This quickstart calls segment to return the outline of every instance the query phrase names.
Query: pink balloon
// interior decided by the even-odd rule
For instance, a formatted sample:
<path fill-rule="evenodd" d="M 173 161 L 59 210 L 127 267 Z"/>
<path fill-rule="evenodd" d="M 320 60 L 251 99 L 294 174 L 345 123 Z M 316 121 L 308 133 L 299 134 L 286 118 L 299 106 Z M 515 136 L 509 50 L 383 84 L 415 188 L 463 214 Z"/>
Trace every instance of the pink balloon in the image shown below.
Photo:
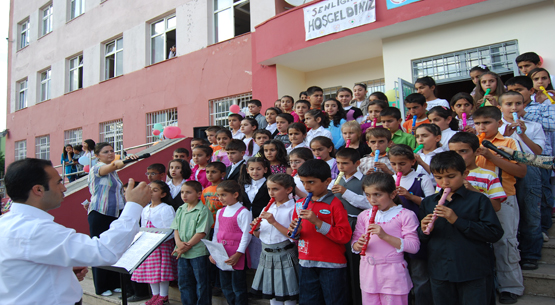
<path fill-rule="evenodd" d="M 152 131 L 152 133 L 153 135 L 158 136 L 160 133 L 160 131 L 155 129 Z"/>
<path fill-rule="evenodd" d="M 84 171 L 88 173 L 90 169 L 89 170 L 89 165 L 85 165 L 83 169 Z"/>
<path fill-rule="evenodd" d="M 179 128 L 172 126 L 168 126 L 164 128 L 163 133 L 166 138 L 172 139 L 176 137 L 176 136 L 180 134 L 180 132 Z"/>
<path fill-rule="evenodd" d="M 239 105 L 231 105 L 229 109 L 229 111 L 237 114 L 240 110 L 240 109 Z"/>

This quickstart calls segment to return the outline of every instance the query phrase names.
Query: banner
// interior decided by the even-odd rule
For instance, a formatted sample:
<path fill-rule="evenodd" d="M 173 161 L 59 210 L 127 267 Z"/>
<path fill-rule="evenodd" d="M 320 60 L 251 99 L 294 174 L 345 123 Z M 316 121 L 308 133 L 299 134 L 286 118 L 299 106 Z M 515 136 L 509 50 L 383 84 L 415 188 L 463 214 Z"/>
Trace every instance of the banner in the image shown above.
<path fill-rule="evenodd" d="M 314 39 L 320 37 L 374 22 L 376 21 L 375 8 L 375 0 L 325 0 L 304 8 L 304 19 L 306 40 Z"/>
<path fill-rule="evenodd" d="M 407 4 L 413 3 L 421 0 L 386 0 L 387 6 L 387 10 L 392 9 L 403 6 Z"/>

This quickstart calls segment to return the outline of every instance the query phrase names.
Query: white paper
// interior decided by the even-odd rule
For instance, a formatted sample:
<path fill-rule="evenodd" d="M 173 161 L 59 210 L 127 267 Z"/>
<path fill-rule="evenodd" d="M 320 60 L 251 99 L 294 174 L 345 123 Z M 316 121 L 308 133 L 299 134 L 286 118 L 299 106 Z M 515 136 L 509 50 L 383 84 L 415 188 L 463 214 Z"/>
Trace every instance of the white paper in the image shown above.
<path fill-rule="evenodd" d="M 234 270 L 232 266 L 225 263 L 225 261 L 230 258 L 229 257 L 222 244 L 215 242 L 210 241 L 205 239 L 201 239 L 201 240 L 206 246 L 212 257 L 216 262 L 216 265 L 220 270 L 225 271 L 232 271 Z"/>
<path fill-rule="evenodd" d="M 119 260 L 112 266 L 117 267 L 125 268 L 127 271 L 131 271 L 143 257 L 152 247 L 153 245 L 157 243 L 161 240 L 165 239 L 166 235 L 162 234 L 141 231 L 136 235 L 133 243 L 127 250 Z"/>

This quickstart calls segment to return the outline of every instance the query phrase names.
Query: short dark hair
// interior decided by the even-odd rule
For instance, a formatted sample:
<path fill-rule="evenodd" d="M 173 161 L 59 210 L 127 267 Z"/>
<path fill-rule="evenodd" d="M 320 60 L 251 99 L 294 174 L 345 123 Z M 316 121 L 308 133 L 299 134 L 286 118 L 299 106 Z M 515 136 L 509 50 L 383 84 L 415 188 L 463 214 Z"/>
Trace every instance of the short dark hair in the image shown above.
<path fill-rule="evenodd" d="M 344 87 L 340 88 L 336 93 L 336 95 L 339 95 L 340 92 L 347 92 L 352 96 L 353 94 L 352 90 L 348 88 Z"/>
<path fill-rule="evenodd" d="M 527 53 L 520 54 L 520 55 L 516 57 L 515 61 L 517 64 L 524 61 L 528 61 L 533 63 L 536 65 L 540 63 L 540 58 L 538 54 L 534 52 L 525 52 Z"/>
<path fill-rule="evenodd" d="M 289 124 L 293 123 L 294 122 L 294 118 L 291 114 L 287 113 L 281 113 L 276 116 L 284 119 L 287 120 Z"/>
<path fill-rule="evenodd" d="M 398 120 L 401 119 L 401 113 L 399 109 L 395 107 L 387 107 L 380 112 L 380 117 L 389 116 L 390 116 Z"/>
<path fill-rule="evenodd" d="M 416 93 L 412 93 L 405 98 L 405 104 L 412 103 L 416 103 L 422 106 L 426 103 L 426 99 L 422 94 Z"/>
<path fill-rule="evenodd" d="M 262 105 L 261 101 L 260 101 L 256 99 L 253 99 L 249 101 L 248 100 L 247 105 L 252 104 L 256 105 L 258 107 L 262 107 Z"/>
<path fill-rule="evenodd" d="M 193 150 L 199 149 L 203 151 L 208 157 L 211 157 L 213 153 L 213 149 L 210 146 L 206 145 L 202 145 L 195 147 Z"/>
<path fill-rule="evenodd" d="M 302 95 L 304 95 L 308 96 L 308 93 L 306 91 L 302 91 L 299 93 L 299 97 L 300 99 Z"/>
<path fill-rule="evenodd" d="M 220 130 L 221 129 L 223 128 L 220 126 L 212 126 L 208 127 L 205 131 L 206 132 L 216 132 Z"/>
<path fill-rule="evenodd" d="M 499 101 L 499 105 L 502 105 L 503 103 L 503 98 L 507 96 L 519 96 L 523 99 L 522 100 L 524 104 L 524 97 L 519 92 L 513 91 L 507 91 L 499 96 L 498 101 Z"/>
<path fill-rule="evenodd" d="M 96 143 L 94 150 L 95 155 L 97 155 L 98 156 L 103 148 L 109 146 L 113 148 L 112 144 L 105 142 L 99 142 L 101 143 Z"/>
<path fill-rule="evenodd" d="M 480 146 L 479 140 L 478 138 L 475 134 L 467 132 L 459 132 L 454 134 L 451 138 L 448 143 L 450 144 L 453 143 L 459 143 L 468 144 L 475 153 Z"/>
<path fill-rule="evenodd" d="M 463 175 L 466 169 L 466 165 L 464 159 L 457 152 L 453 151 L 446 151 L 435 155 L 431 160 L 430 165 L 430 170 L 432 173 L 442 173 L 450 169 L 453 169 L 462 173 Z"/>
<path fill-rule="evenodd" d="M 436 82 L 435 81 L 432 77 L 428 76 L 423 76 L 425 77 L 418 78 L 415 82 L 415 84 L 418 83 L 422 84 L 426 86 L 433 87 L 431 86 L 436 86 Z"/>
<path fill-rule="evenodd" d="M 243 118 L 243 116 L 239 114 L 233 113 L 228 115 L 228 119 L 231 118 L 237 118 L 240 122 Z"/>
<path fill-rule="evenodd" d="M 147 168 L 147 170 L 154 170 L 161 174 L 166 172 L 166 169 L 164 165 L 160 163 L 156 163 L 149 165 Z"/>
<path fill-rule="evenodd" d="M 370 96 L 374 96 L 377 97 L 378 100 L 383 100 L 381 101 L 389 102 L 388 98 L 387 97 L 384 93 L 379 91 L 376 91 L 372 93 L 371 92 Z"/>
<path fill-rule="evenodd" d="M 245 143 L 241 140 L 235 139 L 233 139 L 226 145 L 225 150 L 227 151 L 231 151 L 229 150 L 242 152 L 246 151 L 246 147 Z"/>
<path fill-rule="evenodd" d="M 331 178 L 331 170 L 329 166 L 326 161 L 319 159 L 313 159 L 305 161 L 298 170 L 298 175 L 301 177 L 313 177 L 319 179 L 323 182 L 330 178 Z"/>
<path fill-rule="evenodd" d="M 15 161 L 8 166 L 4 180 L 6 189 L 8 195 L 14 202 L 23 203 L 28 200 L 30 192 L 35 185 L 42 185 L 47 192 L 49 189 L 49 182 L 50 178 L 46 171 L 46 167 L 52 167 L 51 161 L 47 160 L 31 158 L 26 158 L 21 160 Z"/>
<path fill-rule="evenodd" d="M 308 96 L 310 96 L 314 94 L 316 92 L 322 92 L 323 94 L 323 89 L 320 87 L 316 86 L 312 86 L 308 88 L 306 92 L 307 92 Z"/>
<path fill-rule="evenodd" d="M 182 168 L 181 170 L 181 174 L 183 179 L 188 179 L 191 175 L 192 171 L 191 170 L 190 165 L 181 159 L 173 159 L 168 163 L 167 176 L 171 178 L 173 178 L 171 175 L 170 171 L 171 163 L 177 162 L 181 164 Z"/>
<path fill-rule="evenodd" d="M 366 91 L 368 86 L 366 85 L 368 84 L 362 83 L 356 83 L 353 87 L 353 88 L 357 86 L 359 86 L 363 88 L 364 88 L 365 92 Z"/>
<path fill-rule="evenodd" d="M 203 189 L 202 185 L 201 183 L 197 181 L 192 180 L 190 181 L 186 181 L 183 185 L 183 186 L 187 186 L 192 188 L 198 193 L 202 193 Z"/>
<path fill-rule="evenodd" d="M 336 154 L 336 158 L 345 158 L 349 159 L 354 163 L 355 163 L 361 159 L 360 153 L 355 149 L 351 148 L 341 148 Z"/>
<path fill-rule="evenodd" d="M 463 99 L 467 101 L 472 105 L 474 106 L 474 98 L 468 93 L 464 92 L 460 92 L 456 94 L 451 98 L 450 103 L 451 108 L 454 108 L 457 101 Z"/>
<path fill-rule="evenodd" d="M 276 114 L 277 115 L 283 112 L 278 108 L 276 107 L 270 107 L 266 109 L 265 114 L 269 111 L 274 111 Z"/>
<path fill-rule="evenodd" d="M 219 171 L 220 172 L 226 172 L 226 165 L 224 163 L 217 161 L 213 161 L 215 162 L 211 162 L 206 165 L 206 168 L 213 168 Z"/>
<path fill-rule="evenodd" d="M 180 148 L 175 149 L 174 152 L 175 153 L 186 153 L 184 154 L 188 157 L 190 156 L 189 151 L 185 148 L 180 147 Z"/>
<path fill-rule="evenodd" d="M 83 151 L 83 148 L 81 144 L 77 144 L 79 145 L 75 145 L 74 144 L 73 149 L 79 151 Z"/>
<path fill-rule="evenodd" d="M 251 136 L 255 139 L 258 134 L 263 134 L 268 136 L 270 140 L 271 138 L 272 140 L 272 135 L 268 130 L 264 129 L 258 129 L 253 132 L 253 136 Z"/>
<path fill-rule="evenodd" d="M 202 144 L 200 145 L 208 144 L 208 141 L 206 139 L 200 138 L 192 138 L 191 141 L 192 142 L 200 141 Z"/>
<path fill-rule="evenodd" d="M 501 120 L 502 116 L 502 113 L 500 109 L 494 106 L 486 106 L 482 107 L 479 107 L 473 114 L 473 118 L 475 119 L 479 117 L 490 118 L 491 118 L 497 121 Z"/>
<path fill-rule="evenodd" d="M 310 110 L 311 105 L 309 101 L 305 100 L 299 100 L 295 102 L 295 107 L 298 104 L 305 104 Z"/>
<path fill-rule="evenodd" d="M 527 76 L 516 76 L 511 78 L 505 82 L 505 86 L 510 87 L 508 86 L 520 85 L 524 87 L 529 90 L 533 88 L 533 82 L 531 78 Z"/>
<path fill-rule="evenodd" d="M 304 135 L 308 134 L 307 133 L 307 129 L 305 124 L 303 123 L 296 122 L 298 123 L 293 123 L 290 125 L 289 125 L 287 130 L 289 131 L 289 129 L 295 129 L 299 131 Z"/>
<path fill-rule="evenodd" d="M 370 137 L 381 138 L 386 138 L 387 141 L 390 142 L 392 137 L 391 133 L 388 129 L 384 128 L 375 128 L 367 130 L 366 135 L 366 137 L 367 141 L 368 141 Z"/>

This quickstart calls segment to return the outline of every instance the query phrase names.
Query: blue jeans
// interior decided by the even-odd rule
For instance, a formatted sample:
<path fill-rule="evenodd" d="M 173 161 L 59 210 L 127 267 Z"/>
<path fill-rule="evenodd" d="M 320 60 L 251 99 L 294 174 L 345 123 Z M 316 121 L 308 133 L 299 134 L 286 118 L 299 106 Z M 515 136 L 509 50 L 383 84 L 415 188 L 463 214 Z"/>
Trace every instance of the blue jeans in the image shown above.
<path fill-rule="evenodd" d="M 220 283 L 222 291 L 229 305 L 248 305 L 248 296 L 246 278 L 246 271 L 244 270 L 225 271 L 219 270 Z"/>
<path fill-rule="evenodd" d="M 307 268 L 300 266 L 299 275 L 299 286 L 301 287 L 299 297 L 299 305 L 311 305 L 315 304 L 338 305 L 347 304 L 348 300 L 347 293 L 347 272 L 346 268 Z"/>
<path fill-rule="evenodd" d="M 543 244 L 541 220 L 542 186 L 541 173 L 538 167 L 527 166 L 527 172 L 525 177 L 517 180 L 516 186 L 520 217 L 519 228 L 520 234 L 519 243 L 520 241 L 521 258 L 537 260 L 541 259 L 541 251 Z"/>
<path fill-rule="evenodd" d="M 552 224 L 552 217 L 554 202 L 552 190 L 551 185 L 551 170 L 544 169 L 540 169 L 541 175 L 543 196 L 542 200 L 541 213 L 541 224 L 542 232 L 546 233 L 551 228 Z"/>
<path fill-rule="evenodd" d="M 178 261 L 178 283 L 181 296 L 181 301 L 183 305 L 211 305 L 211 291 L 209 288 L 209 280 L 207 271 L 210 265 L 208 256 L 202 256 L 193 259 L 179 258 Z"/>

